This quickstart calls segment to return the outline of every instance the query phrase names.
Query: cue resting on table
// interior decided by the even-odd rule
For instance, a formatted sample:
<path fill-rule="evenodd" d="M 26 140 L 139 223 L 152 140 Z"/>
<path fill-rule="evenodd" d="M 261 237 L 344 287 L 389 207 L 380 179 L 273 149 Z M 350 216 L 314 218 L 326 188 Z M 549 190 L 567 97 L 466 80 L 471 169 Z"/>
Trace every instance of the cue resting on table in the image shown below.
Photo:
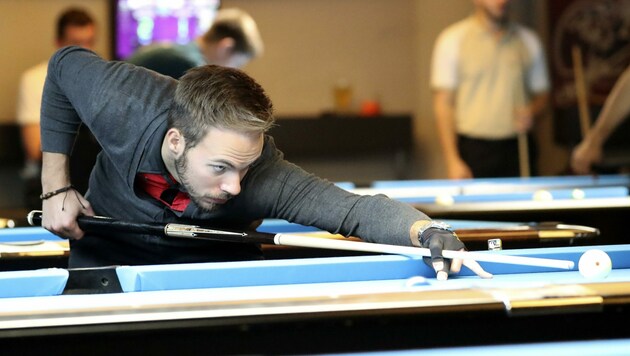
<path fill-rule="evenodd" d="M 549 222 L 541 223 L 517 224 L 494 228 L 478 227 L 453 229 L 463 243 L 470 242 L 484 242 L 492 238 L 505 238 L 511 241 L 534 241 L 562 239 L 583 239 L 594 238 L 600 235 L 599 229 L 593 227 L 578 225 Z"/>
<path fill-rule="evenodd" d="M 348 241 L 329 239 L 323 239 L 292 234 L 277 234 L 252 231 L 245 232 L 241 231 L 221 230 L 193 225 L 170 223 L 165 224 L 153 223 L 141 223 L 122 221 L 107 217 L 95 216 L 81 216 L 76 219 L 79 226 L 85 232 L 118 232 L 151 234 L 164 237 L 242 243 L 270 244 L 277 245 L 327 249 L 393 254 L 413 256 L 431 257 L 430 250 L 426 248 L 412 247 L 354 241 Z M 444 258 L 468 260 L 564 269 L 569 270 L 574 268 L 574 261 L 515 256 L 487 253 L 479 253 L 464 251 L 443 250 L 442 254 Z M 27 219 L 31 226 L 42 226 L 42 211 L 34 210 L 28 214 Z"/>

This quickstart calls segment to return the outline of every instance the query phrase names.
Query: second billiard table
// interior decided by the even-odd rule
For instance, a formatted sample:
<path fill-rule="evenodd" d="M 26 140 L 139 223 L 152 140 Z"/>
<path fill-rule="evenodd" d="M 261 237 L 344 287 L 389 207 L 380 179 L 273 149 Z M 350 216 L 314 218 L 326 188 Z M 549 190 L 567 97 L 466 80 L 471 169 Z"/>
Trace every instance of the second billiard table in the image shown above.
<path fill-rule="evenodd" d="M 473 179 L 455 181 L 443 180 L 415 180 L 374 182 L 371 187 L 349 189 L 359 194 L 383 194 L 408 203 L 432 217 L 438 219 L 538 222 L 558 222 L 595 227 L 601 231 L 600 244 L 626 243 L 625 237 L 624 223 L 630 213 L 630 197 L 627 190 L 630 185 L 630 176 L 623 174 L 619 175 L 548 177 Z"/>

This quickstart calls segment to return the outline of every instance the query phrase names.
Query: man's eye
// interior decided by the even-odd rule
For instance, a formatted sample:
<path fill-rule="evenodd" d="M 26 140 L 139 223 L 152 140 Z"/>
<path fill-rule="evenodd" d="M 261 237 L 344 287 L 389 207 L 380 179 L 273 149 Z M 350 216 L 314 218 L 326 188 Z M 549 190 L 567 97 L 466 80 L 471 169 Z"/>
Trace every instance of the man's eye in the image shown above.
<path fill-rule="evenodd" d="M 226 170 L 226 166 L 220 165 L 212 165 L 211 167 L 214 172 L 217 173 L 221 173 L 225 171 Z"/>

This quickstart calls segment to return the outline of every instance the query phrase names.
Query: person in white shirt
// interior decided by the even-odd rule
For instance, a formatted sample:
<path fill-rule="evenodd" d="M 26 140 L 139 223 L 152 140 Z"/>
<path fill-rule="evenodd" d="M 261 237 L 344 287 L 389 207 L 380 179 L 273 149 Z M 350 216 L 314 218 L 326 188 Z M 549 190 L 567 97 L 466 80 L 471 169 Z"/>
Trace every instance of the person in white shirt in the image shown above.
<path fill-rule="evenodd" d="M 534 122 L 534 118 L 544 110 L 548 101 L 549 82 L 544 53 L 539 39 L 534 32 L 508 19 L 509 0 L 473 0 L 475 7 L 472 15 L 446 28 L 438 37 L 433 54 L 431 73 L 431 85 L 434 92 L 434 107 L 438 131 L 447 165 L 448 178 L 459 179 L 479 177 L 519 176 L 518 134 L 530 132 Z M 530 162 L 534 173 L 534 165 Z"/>

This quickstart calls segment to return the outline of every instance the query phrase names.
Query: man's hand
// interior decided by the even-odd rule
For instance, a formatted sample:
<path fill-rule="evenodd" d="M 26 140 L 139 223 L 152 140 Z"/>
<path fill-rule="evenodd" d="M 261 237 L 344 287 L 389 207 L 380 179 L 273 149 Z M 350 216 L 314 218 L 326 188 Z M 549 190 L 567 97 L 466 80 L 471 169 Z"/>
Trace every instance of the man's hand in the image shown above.
<path fill-rule="evenodd" d="M 84 233 L 79 227 L 76 218 L 81 215 L 86 215 L 93 216 L 94 213 L 88 201 L 74 189 L 70 185 L 69 156 L 65 154 L 49 152 L 43 151 L 42 173 L 41 175 L 43 195 L 42 216 L 42 226 L 46 229 L 59 236 L 64 238 L 75 239 L 79 239 L 83 237 Z"/>
<path fill-rule="evenodd" d="M 571 167 L 573 171 L 577 174 L 587 174 L 591 173 L 591 167 L 593 163 L 599 163 L 603 157 L 601 145 L 593 143 L 588 140 L 584 140 L 576 147 L 572 153 L 571 160 Z"/>
<path fill-rule="evenodd" d="M 466 251 L 465 246 L 453 232 L 437 228 L 429 227 L 422 235 L 420 240 L 422 247 L 428 248 L 431 253 L 431 257 L 424 258 L 425 262 L 436 271 L 438 280 L 447 280 L 449 273 L 458 273 L 461 269 L 462 264 L 467 267 L 482 278 L 492 278 L 492 274 L 488 273 L 480 266 L 476 260 L 446 259 L 442 256 L 442 250 Z"/>
<path fill-rule="evenodd" d="M 447 173 L 449 179 L 467 179 L 474 178 L 469 166 L 462 160 L 460 159 L 454 159 L 447 163 Z"/>
<path fill-rule="evenodd" d="M 515 117 L 514 122 L 515 127 L 517 132 L 521 133 L 525 133 L 530 131 L 533 125 L 534 121 L 534 116 L 532 108 L 528 106 L 524 106 L 515 110 L 514 117 Z"/>
<path fill-rule="evenodd" d="M 80 239 L 84 236 L 84 232 L 79 227 L 77 221 L 77 217 L 81 215 L 86 215 L 91 216 L 95 215 L 88 201 L 73 188 L 67 191 L 49 198 L 43 201 L 42 212 L 42 227 L 63 238 L 72 239 Z"/>

